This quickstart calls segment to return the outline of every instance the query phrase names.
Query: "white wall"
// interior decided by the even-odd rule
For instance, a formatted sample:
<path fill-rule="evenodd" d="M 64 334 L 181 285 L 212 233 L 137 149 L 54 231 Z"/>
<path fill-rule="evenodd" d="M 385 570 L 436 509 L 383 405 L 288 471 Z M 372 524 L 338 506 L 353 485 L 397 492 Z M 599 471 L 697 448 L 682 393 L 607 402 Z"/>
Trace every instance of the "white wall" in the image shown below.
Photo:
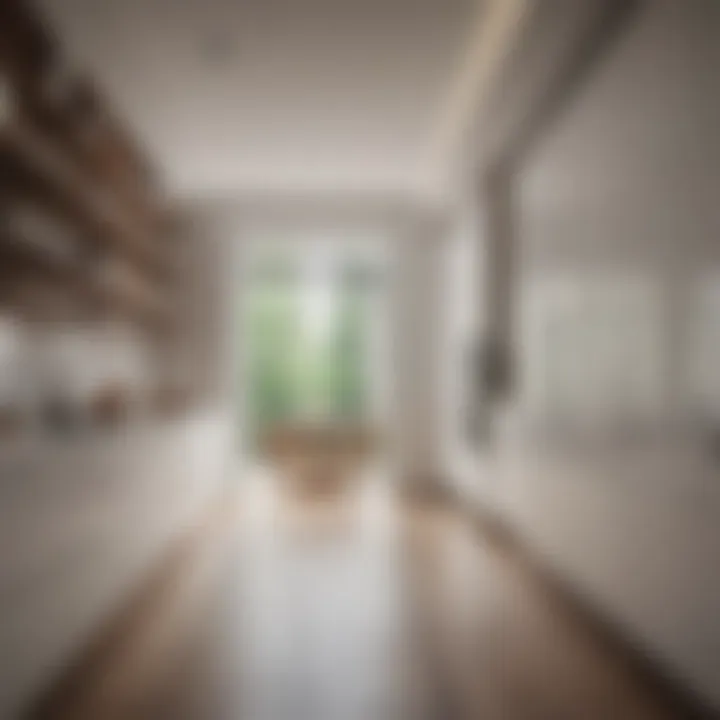
<path fill-rule="evenodd" d="M 639 644 L 720 709 L 720 581 L 715 571 L 720 551 L 718 464 L 692 435 L 693 422 L 717 414 L 720 350 L 716 298 L 720 264 L 720 208 L 716 196 L 720 181 L 720 96 L 717 91 L 720 59 L 720 5 L 710 0 L 656 0 L 642 4 L 641 12 L 527 160 L 518 177 L 522 303 L 518 337 L 522 372 L 517 412 L 523 422 L 531 420 L 544 429 L 560 419 L 566 431 L 588 425 L 594 449 L 571 443 L 551 451 L 532 444 L 514 445 L 485 476 L 494 479 L 483 495 L 530 542 L 546 563 L 574 585 Z M 653 441 L 642 444 L 627 432 L 655 424 L 662 428 Z M 613 429 L 626 446 L 607 435 Z"/>
<path fill-rule="evenodd" d="M 443 475 L 442 419 L 443 415 L 443 359 L 448 347 L 444 335 L 444 295 L 446 288 L 447 239 L 441 226 L 432 221 L 422 223 L 412 228 L 412 232 L 395 244 L 395 267 L 392 276 L 394 299 L 393 306 L 392 377 L 394 405 L 392 435 L 396 459 L 402 476 L 417 484 L 437 482 Z"/>
<path fill-rule="evenodd" d="M 560 404 L 574 402 L 603 407 L 608 412 L 651 414 L 659 408 L 665 420 L 682 422 L 695 418 L 703 409 L 689 389 L 700 378 L 691 372 L 694 364 L 708 364 L 707 353 L 720 352 L 720 345 L 702 348 L 691 330 L 701 323 L 715 336 L 699 306 L 698 287 L 714 280 L 720 267 L 720 217 L 714 192 L 720 177 L 720 146 L 715 140 L 720 111 L 717 88 L 719 10 L 717 3 L 699 0 L 680 3 L 660 0 L 644 4 L 634 27 L 626 33 L 573 104 L 543 139 L 521 172 L 520 187 L 523 269 L 526 286 L 521 323 L 528 378 L 546 361 L 537 323 L 556 323 L 562 336 L 562 308 L 551 309 L 543 297 L 543 283 L 565 283 L 565 309 L 572 309 L 580 326 L 565 342 L 584 344 L 573 353 L 595 397 L 572 397 L 573 367 L 542 401 L 550 413 Z M 616 346 L 623 345 L 636 362 L 619 362 Z M 631 401 L 626 393 L 644 384 L 644 389 Z M 713 390 L 713 379 L 706 378 L 706 394 Z"/>
<path fill-rule="evenodd" d="M 231 215 L 199 207 L 189 207 L 182 210 L 183 234 L 178 243 L 182 252 L 180 266 L 182 289 L 178 298 L 180 309 L 181 331 L 169 362 L 173 362 L 178 373 L 189 382 L 197 403 L 214 406 L 223 406 L 229 413 L 233 411 L 234 389 L 238 335 L 235 328 L 236 318 L 237 287 L 242 280 L 242 256 L 239 250 L 237 225 Z"/>
<path fill-rule="evenodd" d="M 476 353 L 484 321 L 481 287 L 482 279 L 481 227 L 475 197 L 469 197 L 453 209 L 445 249 L 445 261 L 442 265 L 443 276 L 441 340 L 442 359 L 441 372 L 441 421 L 442 463 L 445 474 L 461 485 L 472 485 L 476 482 L 479 447 L 479 408 L 475 405 L 479 395 L 475 374 Z"/>
<path fill-rule="evenodd" d="M 529 271 L 523 286 L 523 333 L 519 356 L 521 360 L 523 412 L 536 428 L 544 424 L 575 433 L 619 430 L 653 426 L 669 410 L 666 389 L 666 368 L 663 364 L 665 319 L 660 288 L 652 274 L 629 268 L 619 267 L 614 269 Z"/>

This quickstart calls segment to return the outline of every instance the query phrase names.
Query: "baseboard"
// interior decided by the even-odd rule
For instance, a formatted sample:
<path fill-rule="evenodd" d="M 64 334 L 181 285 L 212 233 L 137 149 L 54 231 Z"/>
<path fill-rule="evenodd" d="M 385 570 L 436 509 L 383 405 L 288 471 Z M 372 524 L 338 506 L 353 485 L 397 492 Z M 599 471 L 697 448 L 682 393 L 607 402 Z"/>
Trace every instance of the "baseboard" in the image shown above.
<path fill-rule="evenodd" d="M 468 514 L 485 541 L 490 542 L 510 554 L 537 582 L 562 611 L 575 618 L 583 626 L 596 642 L 608 648 L 623 664 L 628 673 L 655 694 L 674 717 L 703 720 L 720 717 L 720 713 L 695 693 L 653 655 L 627 635 L 627 631 L 575 588 L 572 583 L 551 567 L 535 552 L 530 542 L 499 514 L 485 507 L 470 507 L 466 498 L 461 497 L 459 493 L 448 490 L 448 501 L 453 503 L 463 514 Z"/>
<path fill-rule="evenodd" d="M 198 522 L 180 531 L 151 566 L 135 583 L 135 588 L 126 599 L 120 601 L 119 609 L 93 633 L 89 640 L 68 662 L 47 688 L 31 701 L 21 716 L 25 720 L 71 720 L 75 717 L 74 710 L 79 698 L 83 698 L 88 688 L 95 688 L 101 681 L 106 669 L 106 661 L 114 655 L 124 642 L 155 608 L 160 597 L 167 592 L 173 592 L 174 584 L 199 546 L 213 533 L 218 533 L 217 528 L 228 513 L 228 505 L 223 503 L 209 509 Z"/>

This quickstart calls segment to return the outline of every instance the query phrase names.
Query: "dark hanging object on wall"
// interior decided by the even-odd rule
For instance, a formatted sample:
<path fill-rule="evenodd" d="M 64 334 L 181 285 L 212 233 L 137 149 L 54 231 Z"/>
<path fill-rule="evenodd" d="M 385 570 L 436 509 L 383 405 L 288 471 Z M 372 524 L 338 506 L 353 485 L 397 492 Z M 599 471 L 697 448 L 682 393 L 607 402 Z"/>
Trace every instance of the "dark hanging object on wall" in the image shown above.
<path fill-rule="evenodd" d="M 469 394 L 469 403 L 467 409 L 467 432 L 472 444 L 478 446 L 485 446 L 491 439 L 493 414 L 497 404 L 510 393 L 512 380 L 510 357 L 508 348 L 495 337 L 487 336 L 477 340 L 470 352 L 470 376 L 472 390 Z"/>
<path fill-rule="evenodd" d="M 512 382 L 512 375 L 509 348 L 495 337 L 489 336 L 481 343 L 479 358 L 479 378 L 482 395 L 488 402 L 495 402 L 504 398 L 509 394 Z"/>
<path fill-rule="evenodd" d="M 502 399 L 508 395 L 512 386 L 512 375 L 509 349 L 506 344 L 492 336 L 487 336 L 478 341 L 473 351 L 473 381 L 475 389 L 475 395 L 483 402 L 492 403 Z"/>
<path fill-rule="evenodd" d="M 44 426 L 52 435 L 65 437 L 78 434 L 88 423 L 83 409 L 78 404 L 60 396 L 51 396 L 46 398 L 41 408 L 41 415 Z"/>

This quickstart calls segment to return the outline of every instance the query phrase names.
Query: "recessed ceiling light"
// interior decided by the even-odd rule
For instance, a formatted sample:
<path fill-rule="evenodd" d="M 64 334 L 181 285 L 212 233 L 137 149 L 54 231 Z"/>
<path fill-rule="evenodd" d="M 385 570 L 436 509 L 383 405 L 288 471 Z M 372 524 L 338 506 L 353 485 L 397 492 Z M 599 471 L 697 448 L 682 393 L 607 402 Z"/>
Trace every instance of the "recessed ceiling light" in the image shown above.
<path fill-rule="evenodd" d="M 204 62 L 215 67 L 220 67 L 228 64 L 236 58 L 239 50 L 237 38 L 232 32 L 217 32 L 205 37 L 200 48 L 200 55 Z"/>

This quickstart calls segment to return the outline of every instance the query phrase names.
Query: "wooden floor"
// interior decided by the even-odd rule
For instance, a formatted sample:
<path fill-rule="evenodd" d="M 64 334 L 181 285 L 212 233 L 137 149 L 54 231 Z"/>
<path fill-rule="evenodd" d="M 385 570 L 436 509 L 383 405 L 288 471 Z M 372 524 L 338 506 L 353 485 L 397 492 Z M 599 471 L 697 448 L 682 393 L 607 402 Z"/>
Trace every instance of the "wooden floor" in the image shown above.
<path fill-rule="evenodd" d="M 345 720 L 502 718 L 509 720 L 589 720 L 656 719 L 672 717 L 616 656 L 556 603 L 516 561 L 457 514 L 438 505 L 402 503 L 383 482 L 368 482 L 343 498 L 302 499 L 281 491 L 273 478 L 261 477 L 246 483 L 238 501 L 202 538 L 136 612 L 133 620 L 37 715 L 44 718 L 216 720 Z"/>

